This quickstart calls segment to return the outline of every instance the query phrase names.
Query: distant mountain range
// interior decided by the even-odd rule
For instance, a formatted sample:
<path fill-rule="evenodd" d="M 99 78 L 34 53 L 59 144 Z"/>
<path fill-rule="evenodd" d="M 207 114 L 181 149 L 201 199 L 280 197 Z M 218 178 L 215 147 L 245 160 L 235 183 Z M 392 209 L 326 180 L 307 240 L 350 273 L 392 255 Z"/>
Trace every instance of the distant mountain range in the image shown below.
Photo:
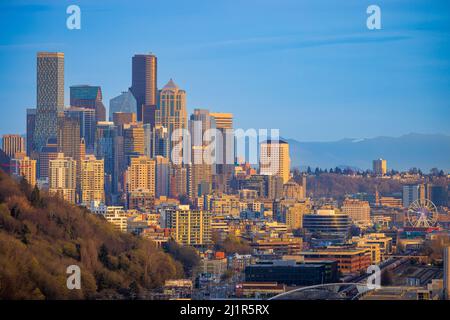
<path fill-rule="evenodd" d="M 308 166 L 313 168 L 318 167 L 324 168 L 345 167 L 350 167 L 364 170 L 372 168 L 372 160 L 382 158 L 387 160 L 388 169 L 403 170 L 407 170 L 413 167 L 420 168 L 423 172 L 428 172 L 431 168 L 436 167 L 447 172 L 450 172 L 450 136 L 439 134 L 423 134 L 412 133 L 397 137 L 387 137 L 383 136 L 367 139 L 346 139 L 330 142 L 302 142 L 292 139 L 285 139 L 290 145 L 291 165 L 304 170 Z"/>

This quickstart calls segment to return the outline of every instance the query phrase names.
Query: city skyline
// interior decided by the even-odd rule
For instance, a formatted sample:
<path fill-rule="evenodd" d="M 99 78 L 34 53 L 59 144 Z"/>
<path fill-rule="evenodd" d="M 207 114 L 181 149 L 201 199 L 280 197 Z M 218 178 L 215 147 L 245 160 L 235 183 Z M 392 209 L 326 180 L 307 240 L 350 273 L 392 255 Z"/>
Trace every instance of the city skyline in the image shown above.
<path fill-rule="evenodd" d="M 165 311 L 168 318 L 173 310 L 180 315 L 279 315 L 270 305 L 279 300 L 450 300 L 450 130 L 448 126 L 450 69 L 447 17 L 443 17 L 444 1 L 425 7 L 420 0 L 371 3 L 349 0 L 340 6 L 331 6 L 331 0 L 317 0 L 310 3 L 287 0 L 247 0 L 148 2 L 127 3 L 111 0 L 102 6 L 82 0 L 78 3 L 44 0 L 37 5 L 25 0 L 1 5 L 0 29 L 9 34 L 0 41 L 0 99 L 4 106 L 0 120 L 0 300 L 147 300 L 149 304 L 178 300 L 186 306 Z M 189 305 L 190 300 L 226 304 L 219 308 Z"/>
<path fill-rule="evenodd" d="M 31 72 L 35 67 L 33 56 L 37 51 L 64 51 L 66 59 L 65 105 L 69 105 L 69 86 L 84 84 L 102 87 L 105 104 L 131 86 L 131 57 L 138 53 L 155 53 L 158 57 L 158 89 L 171 78 L 187 92 L 187 108 L 189 115 L 195 107 L 213 110 L 225 110 L 234 114 L 236 119 L 235 127 L 282 128 L 282 136 L 302 141 L 334 141 L 343 138 L 369 138 L 383 135 L 398 136 L 412 132 L 450 134 L 445 120 L 448 116 L 448 40 L 448 17 L 436 14 L 447 6 L 445 2 L 438 2 L 426 7 L 418 0 L 410 4 L 380 2 L 383 20 L 382 30 L 370 31 L 365 27 L 365 5 L 352 2 L 324 13 L 318 8 L 327 6 L 326 0 L 308 7 L 286 0 L 284 9 L 277 6 L 274 16 L 277 26 L 269 30 L 262 25 L 262 17 L 267 17 L 274 4 L 262 2 L 254 11 L 251 2 L 242 4 L 232 26 L 224 31 L 227 21 L 217 16 L 220 10 L 228 18 L 233 4 L 218 3 L 217 11 L 213 10 L 205 22 L 215 19 L 210 32 L 200 28 L 201 21 L 182 28 L 195 14 L 193 8 L 181 5 L 185 13 L 184 20 L 179 8 L 172 13 L 164 13 L 166 32 L 178 32 L 177 41 L 173 43 L 157 32 L 144 32 L 138 37 L 130 33 L 130 28 L 142 27 L 142 23 L 128 21 L 130 11 L 142 11 L 141 15 L 146 15 L 147 3 L 102 7 L 81 1 L 79 4 L 83 14 L 81 31 L 65 29 L 65 3 L 57 4 L 50 2 L 37 6 L 23 0 L 17 4 L 3 4 L 2 12 L 9 13 L 4 17 L 6 34 L 0 49 L 2 73 L 0 79 L 9 85 L 0 90 L 2 101 L 9 106 L 0 122 L 1 134 L 25 131 L 25 124 L 22 120 L 27 108 L 35 107 L 34 91 L 23 88 L 36 88 L 36 81 Z M 364 117 L 369 112 L 371 120 L 364 126 L 351 125 L 352 119 Z M 151 20 L 147 29 L 161 30 L 163 22 L 159 14 L 157 19 Z M 212 8 L 203 3 L 192 6 L 202 13 Z M 269 110 L 275 107 L 285 110 L 274 118 Z M 261 109 L 268 111 L 256 120 L 251 115 Z M 313 121 L 301 121 L 321 116 L 321 126 L 314 125 Z M 118 25 L 101 23 L 112 18 Z M 115 39 L 105 31 L 110 27 Z M 248 22 L 239 19 L 246 14 Z M 108 55 L 105 51 L 114 51 L 115 55 Z M 433 20 L 423 28 L 423 22 Z M 127 46 L 120 45 L 126 38 Z"/>

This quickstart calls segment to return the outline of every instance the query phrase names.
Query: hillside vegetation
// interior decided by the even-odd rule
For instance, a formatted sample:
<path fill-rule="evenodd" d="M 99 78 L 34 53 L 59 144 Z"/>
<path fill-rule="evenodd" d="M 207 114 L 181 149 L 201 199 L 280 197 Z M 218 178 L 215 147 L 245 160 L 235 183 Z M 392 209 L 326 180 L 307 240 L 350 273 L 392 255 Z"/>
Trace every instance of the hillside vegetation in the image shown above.
<path fill-rule="evenodd" d="M 0 299 L 117 299 L 148 298 L 151 290 L 160 286 L 166 279 L 183 277 L 183 268 L 180 262 L 158 248 L 151 242 L 132 235 L 115 231 L 109 223 L 101 217 L 96 216 L 81 208 L 71 205 L 51 196 L 40 194 L 38 189 L 33 189 L 24 181 L 17 183 L 0 169 Z M 66 270 L 69 265 L 78 265 L 81 270 L 81 289 L 68 290 L 66 284 L 67 277 Z"/>
<path fill-rule="evenodd" d="M 375 178 L 359 176 L 355 177 L 337 174 L 327 173 L 318 175 L 309 175 L 307 181 L 307 193 L 309 196 L 313 195 L 316 197 L 332 197 L 340 200 L 344 199 L 346 194 L 363 193 L 374 194 L 376 186 L 381 196 L 386 196 L 395 193 L 402 193 L 402 185 L 399 181 L 390 179 Z"/>

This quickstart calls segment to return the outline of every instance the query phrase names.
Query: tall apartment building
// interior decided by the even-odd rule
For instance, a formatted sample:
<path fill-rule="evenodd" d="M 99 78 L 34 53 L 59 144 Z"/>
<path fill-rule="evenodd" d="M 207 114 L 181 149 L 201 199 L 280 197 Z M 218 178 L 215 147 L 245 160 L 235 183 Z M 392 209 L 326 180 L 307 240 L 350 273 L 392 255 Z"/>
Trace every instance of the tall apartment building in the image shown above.
<path fill-rule="evenodd" d="M 23 155 L 19 157 L 11 159 L 10 164 L 10 175 L 17 177 L 23 177 L 33 187 L 36 183 L 36 165 L 37 161 Z"/>
<path fill-rule="evenodd" d="M 102 92 L 100 86 L 80 85 L 70 86 L 70 104 L 71 106 L 87 108 L 95 110 L 95 117 L 97 122 L 106 120 L 106 109 L 102 101 Z"/>
<path fill-rule="evenodd" d="M 386 174 L 387 172 L 387 161 L 384 159 L 376 159 L 378 160 L 373 160 L 373 173 L 376 175 L 380 175 L 382 176 Z"/>
<path fill-rule="evenodd" d="M 211 241 L 211 213 L 203 210 L 193 210 L 189 208 L 189 206 L 181 205 L 176 208 L 168 209 L 165 210 L 166 227 L 171 230 L 171 235 L 175 241 L 182 245 L 201 246 L 208 245 Z"/>
<path fill-rule="evenodd" d="M 126 173 L 127 193 L 130 193 L 136 190 L 140 189 L 147 190 L 153 196 L 155 196 L 155 160 L 149 158 L 145 156 L 139 156 L 130 159 L 130 164 Z"/>
<path fill-rule="evenodd" d="M 98 160 L 93 155 L 89 155 L 85 157 L 85 159 L 81 160 L 81 172 L 80 193 L 81 197 L 80 202 L 88 206 L 92 201 L 94 201 L 105 203 L 104 180 L 104 159 Z"/>
<path fill-rule="evenodd" d="M 17 134 L 5 134 L 7 135 L 3 135 L 2 142 L 2 149 L 5 154 L 10 158 L 15 158 L 18 154 L 18 156 L 25 155 L 26 150 L 25 149 L 25 139 L 21 136 Z"/>
<path fill-rule="evenodd" d="M 345 199 L 342 206 L 342 212 L 350 217 L 354 223 L 364 224 L 366 225 L 370 223 L 370 206 L 368 201 L 364 201 L 356 199 Z"/>
<path fill-rule="evenodd" d="M 132 57 L 132 85 L 130 89 L 136 100 L 137 108 L 137 117 L 138 121 L 142 121 L 144 123 L 150 123 L 153 127 L 155 124 L 155 113 L 157 102 L 157 57 L 152 54 L 137 54 Z"/>
<path fill-rule="evenodd" d="M 37 55 L 37 103 L 34 136 L 34 147 L 36 151 L 40 152 L 42 147 L 46 145 L 49 138 L 57 138 L 57 120 L 58 114 L 62 112 L 64 107 L 64 53 L 59 53 L 39 52 Z"/>
<path fill-rule="evenodd" d="M 169 182 L 170 164 L 169 159 L 161 156 L 157 156 L 155 157 L 156 167 L 156 197 L 167 196 L 169 196 Z"/>
<path fill-rule="evenodd" d="M 77 177 L 76 172 L 77 162 L 69 157 L 65 157 L 63 153 L 59 153 L 57 158 L 49 161 L 49 192 L 69 202 L 74 203 L 76 202 L 76 189 Z"/>
<path fill-rule="evenodd" d="M 289 144 L 282 140 L 268 140 L 261 143 L 260 146 L 260 157 L 259 161 L 260 173 L 262 175 L 274 175 L 282 177 L 284 184 L 288 182 L 290 178 L 290 167 Z"/>

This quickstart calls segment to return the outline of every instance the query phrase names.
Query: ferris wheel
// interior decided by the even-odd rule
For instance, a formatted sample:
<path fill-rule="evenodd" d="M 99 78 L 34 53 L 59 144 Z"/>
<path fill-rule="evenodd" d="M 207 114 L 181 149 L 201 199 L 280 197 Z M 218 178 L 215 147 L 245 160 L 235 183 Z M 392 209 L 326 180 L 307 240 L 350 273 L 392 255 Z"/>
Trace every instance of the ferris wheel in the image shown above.
<path fill-rule="evenodd" d="M 411 227 L 420 228 L 427 228 L 436 226 L 438 218 L 437 209 L 433 202 L 427 199 L 419 199 L 410 204 L 407 213 L 407 222 Z"/>

